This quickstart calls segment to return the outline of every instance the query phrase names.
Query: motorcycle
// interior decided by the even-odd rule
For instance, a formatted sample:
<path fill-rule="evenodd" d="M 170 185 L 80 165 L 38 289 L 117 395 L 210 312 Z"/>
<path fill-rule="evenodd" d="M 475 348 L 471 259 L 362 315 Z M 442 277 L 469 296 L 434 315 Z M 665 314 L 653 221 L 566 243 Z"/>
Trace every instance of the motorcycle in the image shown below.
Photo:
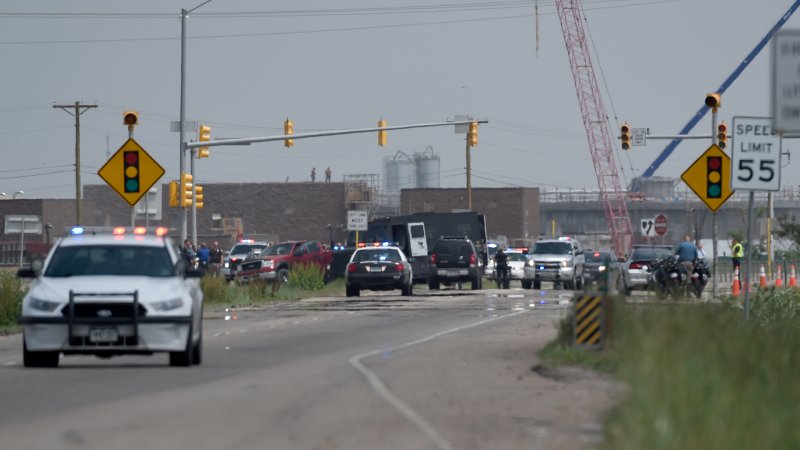
<path fill-rule="evenodd" d="M 671 296 L 676 299 L 681 298 L 685 291 L 685 284 L 687 277 L 686 271 L 678 262 L 674 256 L 670 256 L 653 262 L 648 269 L 652 275 L 652 280 L 657 297 L 662 299 Z"/>
<path fill-rule="evenodd" d="M 698 299 L 700 299 L 703 291 L 710 277 L 710 269 L 707 260 L 700 258 L 696 258 L 693 262 L 693 268 L 690 280 L 693 292 Z"/>
<path fill-rule="evenodd" d="M 510 288 L 510 267 L 506 264 L 495 264 L 495 277 L 498 289 L 506 289 Z"/>

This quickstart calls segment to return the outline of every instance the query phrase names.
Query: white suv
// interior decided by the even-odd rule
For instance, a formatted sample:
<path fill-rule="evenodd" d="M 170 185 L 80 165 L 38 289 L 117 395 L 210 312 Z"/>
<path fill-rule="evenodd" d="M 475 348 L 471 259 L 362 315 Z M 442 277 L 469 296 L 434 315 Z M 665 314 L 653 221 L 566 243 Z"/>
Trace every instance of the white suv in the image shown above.
<path fill-rule="evenodd" d="M 567 237 L 563 237 L 556 239 L 538 240 L 529 251 L 528 261 L 524 269 L 524 284 L 532 283 L 533 289 L 541 289 L 541 281 L 549 281 L 554 283 L 554 289 L 563 284 L 565 288 L 578 290 L 583 288 L 584 280 L 584 270 L 585 260 L 583 247 L 577 240 Z"/>
<path fill-rule="evenodd" d="M 198 282 L 201 272 L 186 268 L 171 239 L 165 237 L 166 228 L 158 228 L 151 232 L 143 227 L 128 229 L 122 227 L 106 232 L 75 227 L 68 236 L 62 238 L 56 243 L 43 263 L 35 261 L 32 268 L 19 269 L 18 277 L 34 279 L 22 302 L 22 312 L 19 321 L 23 329 L 23 362 L 25 367 L 58 367 L 60 354 L 91 354 L 102 357 L 126 354 L 151 354 L 155 352 L 168 352 L 171 366 L 188 366 L 201 363 L 203 295 Z"/>

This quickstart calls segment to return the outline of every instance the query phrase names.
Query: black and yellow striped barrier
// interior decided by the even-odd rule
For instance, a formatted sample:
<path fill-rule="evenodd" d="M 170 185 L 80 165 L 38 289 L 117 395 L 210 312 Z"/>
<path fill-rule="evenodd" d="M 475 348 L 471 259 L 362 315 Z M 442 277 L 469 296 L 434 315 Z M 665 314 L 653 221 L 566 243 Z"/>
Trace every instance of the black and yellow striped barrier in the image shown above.
<path fill-rule="evenodd" d="M 605 316 L 606 296 L 602 293 L 592 293 L 588 292 L 576 296 L 574 303 L 574 340 L 575 344 L 587 347 L 599 347 L 603 345 L 605 330 L 604 322 Z"/>

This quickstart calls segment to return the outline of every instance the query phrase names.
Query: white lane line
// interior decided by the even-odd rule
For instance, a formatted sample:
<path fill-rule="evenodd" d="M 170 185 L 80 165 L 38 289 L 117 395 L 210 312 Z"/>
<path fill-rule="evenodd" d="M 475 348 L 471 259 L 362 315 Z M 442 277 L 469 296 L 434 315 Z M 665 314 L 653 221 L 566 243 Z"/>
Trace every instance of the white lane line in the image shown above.
<path fill-rule="evenodd" d="M 445 439 L 426 421 L 408 405 L 392 393 L 375 373 L 362 364 L 361 360 L 370 356 L 402 349 L 427 342 L 442 336 L 487 323 L 496 320 L 516 316 L 530 311 L 524 310 L 500 316 L 496 316 L 469 324 L 435 333 L 427 337 L 395 346 L 380 349 L 364 353 L 350 358 L 350 362 L 367 380 L 373 389 L 417 427 L 436 444 L 440 450 L 453 450 L 452 445 Z"/>

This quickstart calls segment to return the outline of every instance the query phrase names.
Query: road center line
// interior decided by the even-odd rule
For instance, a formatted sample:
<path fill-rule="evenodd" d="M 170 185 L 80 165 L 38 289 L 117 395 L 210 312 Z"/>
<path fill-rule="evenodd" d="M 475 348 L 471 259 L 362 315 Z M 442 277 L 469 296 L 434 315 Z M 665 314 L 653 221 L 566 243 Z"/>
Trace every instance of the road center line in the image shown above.
<path fill-rule="evenodd" d="M 389 390 L 376 373 L 367 368 L 361 361 L 362 359 L 379 354 L 402 349 L 427 342 L 442 336 L 497 320 L 524 314 L 530 310 L 524 310 L 504 315 L 493 317 L 469 324 L 438 332 L 426 337 L 399 345 L 371 351 L 350 358 L 350 362 L 367 380 L 373 389 L 432 440 L 440 450 L 453 450 L 452 445 L 445 439 L 426 421 L 407 404 L 401 400 Z"/>

